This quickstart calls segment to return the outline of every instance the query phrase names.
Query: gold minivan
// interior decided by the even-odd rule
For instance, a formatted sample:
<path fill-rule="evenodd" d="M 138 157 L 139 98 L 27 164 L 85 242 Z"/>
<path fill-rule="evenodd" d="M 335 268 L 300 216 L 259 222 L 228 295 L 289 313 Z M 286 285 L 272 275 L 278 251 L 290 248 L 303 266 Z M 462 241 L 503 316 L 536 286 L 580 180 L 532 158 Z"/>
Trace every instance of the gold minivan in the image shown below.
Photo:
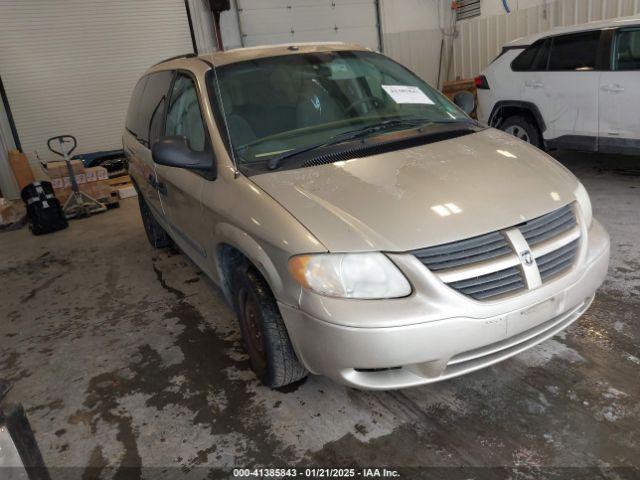
<path fill-rule="evenodd" d="M 158 249 L 176 243 L 223 291 L 237 314 L 245 348 L 257 376 L 269 387 L 279 387 L 300 380 L 310 372 L 362 389 L 395 389 L 443 380 L 488 366 L 530 348 L 566 328 L 585 312 L 607 273 L 610 237 L 593 217 L 588 193 L 576 178 L 548 155 L 511 135 L 479 124 L 407 69 L 387 57 L 358 46 L 332 43 L 259 47 L 171 59 L 149 68 L 134 89 L 122 138 L 148 239 Z"/>

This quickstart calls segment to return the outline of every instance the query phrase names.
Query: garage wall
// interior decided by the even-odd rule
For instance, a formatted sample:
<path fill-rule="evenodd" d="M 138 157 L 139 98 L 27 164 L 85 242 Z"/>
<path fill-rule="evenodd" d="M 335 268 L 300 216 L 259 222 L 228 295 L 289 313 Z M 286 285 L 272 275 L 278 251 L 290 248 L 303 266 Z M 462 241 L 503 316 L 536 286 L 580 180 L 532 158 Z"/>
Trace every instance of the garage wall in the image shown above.
<path fill-rule="evenodd" d="M 377 0 L 235 0 L 230 11 L 223 13 L 221 17 L 221 29 L 225 48 L 235 48 L 239 46 L 251 46 L 294 42 L 339 41 L 359 43 L 376 50 L 380 50 L 378 22 Z"/>
<path fill-rule="evenodd" d="M 560 26 L 567 26 L 640 13 L 640 0 L 561 0 L 554 2 L 545 2 L 541 0 L 527 0 L 531 4 L 535 2 L 534 6 L 527 8 L 519 8 L 511 13 L 491 16 L 484 14 L 480 17 L 457 23 L 458 34 L 453 43 L 453 55 L 449 78 L 468 78 L 478 75 L 500 52 L 503 44 L 516 38 L 544 31 Z M 481 7 L 485 11 L 485 5 L 493 6 L 496 0 L 484 0 Z"/>
<path fill-rule="evenodd" d="M 384 53 L 409 68 L 433 86 L 437 86 L 438 64 L 440 55 L 441 39 L 444 37 L 439 25 L 445 25 L 450 13 L 448 0 L 385 0 L 380 3 L 383 38 Z"/>
<path fill-rule="evenodd" d="M 435 86 L 437 74 L 437 63 L 439 56 L 441 34 L 438 17 L 447 18 L 450 4 L 447 0 L 317 0 L 231 0 L 232 9 L 221 15 L 221 28 L 224 45 L 227 49 L 259 44 L 284 43 L 291 41 L 352 41 L 380 51 L 379 33 L 376 24 L 379 20 L 382 33 L 382 49 L 388 55 L 406 65 L 429 82 Z M 301 25 L 297 34 L 290 34 L 292 25 Z"/>
<path fill-rule="evenodd" d="M 60 0 L 43 2 L 34 0 L 1 0 L 0 9 L 0 72 L 23 149 L 33 164 L 36 150 L 42 159 L 55 158 L 46 148 L 46 139 L 57 134 L 68 133 L 75 135 L 79 143 L 77 153 L 121 148 L 121 137 L 130 94 L 137 80 L 147 67 L 167 57 L 193 51 L 192 43 L 184 0 Z"/>

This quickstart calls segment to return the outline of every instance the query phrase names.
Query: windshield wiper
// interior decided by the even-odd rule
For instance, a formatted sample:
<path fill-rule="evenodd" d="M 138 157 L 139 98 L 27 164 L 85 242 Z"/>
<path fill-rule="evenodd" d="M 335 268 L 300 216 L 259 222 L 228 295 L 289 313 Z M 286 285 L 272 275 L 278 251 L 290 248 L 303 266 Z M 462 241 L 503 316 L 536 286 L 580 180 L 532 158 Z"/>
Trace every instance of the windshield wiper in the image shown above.
<path fill-rule="evenodd" d="M 410 127 L 419 127 L 431 123 L 435 124 L 443 122 L 429 120 L 422 118 L 407 118 L 403 119 L 398 119 L 386 120 L 377 124 L 369 125 L 357 129 L 344 132 L 337 134 L 322 142 L 289 150 L 269 159 L 268 164 L 269 171 L 277 168 L 284 160 L 312 150 L 334 145 L 358 138 L 362 138 L 376 132 L 392 128 L 405 126 Z M 454 123 L 448 121 L 445 123 Z"/>

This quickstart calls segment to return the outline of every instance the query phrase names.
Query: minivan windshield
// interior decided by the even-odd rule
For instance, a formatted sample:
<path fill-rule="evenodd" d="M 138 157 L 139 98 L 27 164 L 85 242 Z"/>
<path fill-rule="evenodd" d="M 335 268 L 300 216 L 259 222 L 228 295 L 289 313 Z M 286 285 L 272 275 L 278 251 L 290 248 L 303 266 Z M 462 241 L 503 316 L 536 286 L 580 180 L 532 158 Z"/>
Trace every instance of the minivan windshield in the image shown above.
<path fill-rule="evenodd" d="M 223 109 L 216 98 L 211 99 L 225 119 L 235 156 L 239 166 L 272 160 L 277 157 L 349 138 L 352 132 L 359 137 L 377 134 L 383 129 L 367 127 L 384 126 L 384 131 L 410 128 L 421 125 L 471 121 L 468 117 L 445 97 L 404 67 L 382 55 L 366 51 L 331 51 L 262 58 L 230 64 L 217 68 L 211 82 L 214 87 L 218 85 Z"/>

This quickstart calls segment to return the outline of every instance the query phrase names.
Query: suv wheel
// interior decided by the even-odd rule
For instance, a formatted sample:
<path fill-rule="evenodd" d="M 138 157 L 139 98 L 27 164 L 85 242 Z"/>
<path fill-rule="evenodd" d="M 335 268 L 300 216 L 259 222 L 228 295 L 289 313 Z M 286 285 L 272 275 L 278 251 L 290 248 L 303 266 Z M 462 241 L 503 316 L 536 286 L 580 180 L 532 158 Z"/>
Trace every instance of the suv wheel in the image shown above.
<path fill-rule="evenodd" d="M 536 147 L 541 148 L 542 143 L 541 140 L 541 136 L 537 127 L 531 120 L 523 116 L 512 116 L 505 119 L 502 123 L 499 128 L 504 131 Z"/>
<path fill-rule="evenodd" d="M 238 316 L 244 348 L 250 359 L 251 366 L 259 379 L 268 387 L 277 388 L 293 383 L 306 377 L 307 371 L 299 362 L 294 351 L 274 297 L 265 281 L 255 268 L 246 265 L 242 265 L 236 269 L 233 278 L 233 284 L 234 306 Z"/>
<path fill-rule="evenodd" d="M 140 192 L 138 192 L 138 198 L 141 216 L 146 234 L 150 244 L 155 248 L 165 248 L 170 246 L 174 243 L 167 233 L 152 215 L 150 208 L 142 196 Z"/>

